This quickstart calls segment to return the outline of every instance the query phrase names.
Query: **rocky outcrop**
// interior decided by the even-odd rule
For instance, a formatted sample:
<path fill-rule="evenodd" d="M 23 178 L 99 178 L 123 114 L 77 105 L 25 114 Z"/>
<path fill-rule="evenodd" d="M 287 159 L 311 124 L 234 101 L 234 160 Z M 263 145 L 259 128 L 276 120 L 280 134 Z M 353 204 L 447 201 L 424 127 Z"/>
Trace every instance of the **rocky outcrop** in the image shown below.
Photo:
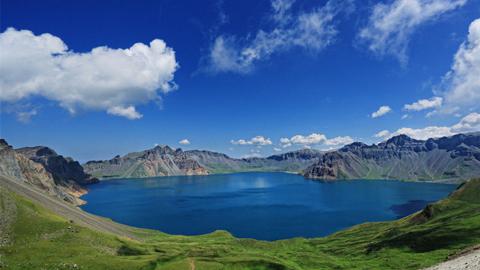
<path fill-rule="evenodd" d="M 14 150 L 4 139 L 0 139 L 0 175 L 3 176 L 30 184 L 44 191 L 48 194 L 55 196 L 76 205 L 82 204 L 83 202 L 79 197 L 87 191 L 85 189 L 74 181 L 66 180 L 60 182 L 56 180 L 54 176 L 44 164 L 32 160 L 28 157 Z"/>
<path fill-rule="evenodd" d="M 85 185 L 98 182 L 98 179 L 84 172 L 84 170 L 80 163 L 69 157 L 63 157 L 62 155 L 58 155 L 54 150 L 44 146 L 37 146 L 35 147 L 27 147 L 16 149 L 15 151 L 35 162 L 42 164 L 45 168 L 53 177 L 56 184 L 62 185 L 66 183 L 73 182 L 79 185 Z"/>
<path fill-rule="evenodd" d="M 196 160 L 191 158 L 190 156 L 180 149 L 173 149 L 168 146 L 157 146 L 154 148 L 140 152 L 130 153 L 122 157 L 117 156 L 110 160 L 100 161 L 90 161 L 84 164 L 84 169 L 89 173 L 95 176 L 104 178 L 111 177 L 147 177 L 160 176 L 183 175 L 206 175 L 209 173 L 207 169 L 199 164 Z"/>
<path fill-rule="evenodd" d="M 413 139 L 405 135 L 399 135 L 377 145 L 368 145 L 358 142 L 346 146 L 336 151 L 324 153 L 318 161 L 304 170 L 304 176 L 308 178 L 325 179 L 353 179 L 364 178 L 418 180 L 431 180 L 462 181 L 480 175 L 480 133 L 472 133 L 470 134 L 459 134 L 454 136 L 435 139 L 429 139 L 425 141 Z"/>

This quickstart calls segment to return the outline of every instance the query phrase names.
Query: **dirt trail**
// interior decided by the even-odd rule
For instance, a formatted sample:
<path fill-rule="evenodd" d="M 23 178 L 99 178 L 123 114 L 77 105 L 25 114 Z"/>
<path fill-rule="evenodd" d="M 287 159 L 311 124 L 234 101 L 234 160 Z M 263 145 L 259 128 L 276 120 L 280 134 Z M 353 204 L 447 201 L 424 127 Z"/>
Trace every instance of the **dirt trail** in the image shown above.
<path fill-rule="evenodd" d="M 480 270 L 480 246 L 477 247 L 470 251 L 460 256 L 448 261 L 444 262 L 432 267 L 423 270 Z"/>
<path fill-rule="evenodd" d="M 195 263 L 193 259 L 191 259 L 189 260 L 190 268 L 191 270 L 195 270 L 196 268 Z"/>
<path fill-rule="evenodd" d="M 119 224 L 107 219 L 87 213 L 80 209 L 61 200 L 46 194 L 42 191 L 26 183 L 8 177 L 0 176 L 0 186 L 27 198 L 41 205 L 68 220 L 71 220 L 77 224 L 87 227 L 91 229 L 116 235 L 138 240 L 138 238 L 132 232 L 132 228 L 125 225 Z"/>

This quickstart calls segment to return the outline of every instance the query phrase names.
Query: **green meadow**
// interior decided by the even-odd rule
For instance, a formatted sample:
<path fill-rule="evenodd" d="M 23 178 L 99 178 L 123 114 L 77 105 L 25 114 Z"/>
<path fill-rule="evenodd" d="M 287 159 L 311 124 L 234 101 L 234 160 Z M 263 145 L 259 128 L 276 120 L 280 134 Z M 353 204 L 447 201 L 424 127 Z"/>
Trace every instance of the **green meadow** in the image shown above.
<path fill-rule="evenodd" d="M 270 242 L 236 238 L 224 231 L 198 236 L 174 236 L 151 230 L 135 229 L 136 240 L 96 231 L 75 224 L 28 200 L 4 189 L 0 193 L 0 208 L 3 220 L 2 244 L 0 248 L 0 269 L 166 269 L 342 269 L 419 269 L 443 261 L 464 249 L 480 243 L 480 178 L 463 185 L 449 197 L 429 206 L 425 210 L 396 221 L 361 224 L 326 237 L 309 239 L 297 238 Z"/>

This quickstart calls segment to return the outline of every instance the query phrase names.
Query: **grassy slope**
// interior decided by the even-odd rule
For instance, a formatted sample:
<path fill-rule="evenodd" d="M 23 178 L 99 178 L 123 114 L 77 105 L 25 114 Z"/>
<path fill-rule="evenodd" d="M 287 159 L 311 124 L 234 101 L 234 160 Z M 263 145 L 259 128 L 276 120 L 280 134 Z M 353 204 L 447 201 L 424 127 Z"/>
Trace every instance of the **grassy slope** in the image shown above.
<path fill-rule="evenodd" d="M 71 223 L 26 199 L 0 189 L 0 217 L 13 214 L 15 220 L 7 231 L 0 233 L 10 235 L 10 244 L 0 248 L 0 269 L 194 269 L 406 269 L 418 269 L 444 260 L 450 255 L 469 246 L 480 243 L 480 180 L 476 180 L 464 185 L 452 196 L 431 206 L 427 210 L 397 221 L 362 224 L 324 238 L 308 239 L 300 238 L 271 242 L 235 238 L 225 232 L 216 232 L 208 235 L 196 236 L 174 236 L 148 230 L 138 230 L 137 235 L 145 241 L 140 242 L 90 230 Z M 16 211 L 7 211 L 8 205 L 16 205 Z"/>

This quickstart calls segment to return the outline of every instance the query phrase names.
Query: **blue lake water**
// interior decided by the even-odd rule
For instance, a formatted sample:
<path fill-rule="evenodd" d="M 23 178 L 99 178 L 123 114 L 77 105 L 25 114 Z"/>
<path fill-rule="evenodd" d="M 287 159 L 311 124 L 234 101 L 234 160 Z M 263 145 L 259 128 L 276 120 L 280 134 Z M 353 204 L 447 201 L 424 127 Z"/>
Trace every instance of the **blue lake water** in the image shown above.
<path fill-rule="evenodd" d="M 428 203 L 445 197 L 457 186 L 453 185 L 379 180 L 359 180 L 328 182 L 307 180 L 298 175 L 283 173 L 238 173 L 206 176 L 188 176 L 109 180 L 90 186 L 90 192 L 82 198 L 89 202 L 81 208 L 87 211 L 101 216 L 108 217 L 118 222 L 138 227 L 155 229 L 172 234 L 196 235 L 208 233 L 219 229 L 230 231 L 234 236 L 268 240 L 274 240 L 295 237 L 311 237 L 324 236 L 345 228 L 364 222 L 393 220 L 410 214 L 421 209 Z"/>

